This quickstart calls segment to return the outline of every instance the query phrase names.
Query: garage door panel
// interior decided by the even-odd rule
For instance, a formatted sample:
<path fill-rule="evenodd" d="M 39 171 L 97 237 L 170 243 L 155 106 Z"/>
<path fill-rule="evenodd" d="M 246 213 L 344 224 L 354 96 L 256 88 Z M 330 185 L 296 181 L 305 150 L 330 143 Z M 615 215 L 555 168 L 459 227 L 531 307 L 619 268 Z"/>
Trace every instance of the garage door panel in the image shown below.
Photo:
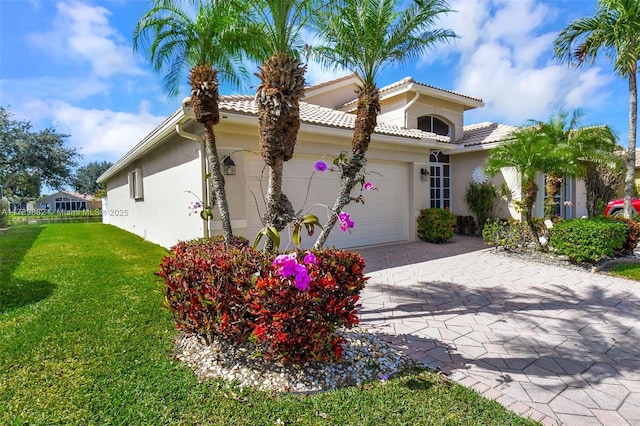
<path fill-rule="evenodd" d="M 366 204 L 352 203 L 343 209 L 350 214 L 355 223 L 355 228 L 345 233 L 340 231 L 338 223 L 327 241 L 327 246 L 352 247 L 408 240 L 408 166 L 404 163 L 370 162 L 367 169 L 375 172 L 366 176 L 380 190 L 376 191 L 362 191 Z M 317 215 L 321 223 L 326 223 L 327 208 L 313 205 L 320 204 L 332 207 L 340 184 L 340 176 L 338 172 L 313 173 L 316 159 L 306 158 L 297 158 L 285 164 L 285 170 L 283 178 L 283 191 L 292 203 L 296 212 L 301 209 L 306 198 L 303 214 L 311 213 Z M 251 176 L 260 176 L 264 164 L 259 160 L 247 160 L 248 186 L 250 190 L 247 194 L 248 220 L 248 238 L 253 239 L 262 225 L 260 218 L 256 211 L 256 204 L 250 192 L 252 189 L 257 198 L 261 214 L 265 211 L 259 181 Z M 312 246 L 320 230 L 316 230 L 316 234 L 309 239 L 304 231 L 302 247 L 306 248 Z M 286 229 L 281 236 L 283 241 L 290 241 Z M 265 174 L 263 185 L 266 193 L 267 178 Z M 360 189 L 357 185 L 352 195 L 356 196 Z M 314 173 L 310 184 L 308 178 Z"/>

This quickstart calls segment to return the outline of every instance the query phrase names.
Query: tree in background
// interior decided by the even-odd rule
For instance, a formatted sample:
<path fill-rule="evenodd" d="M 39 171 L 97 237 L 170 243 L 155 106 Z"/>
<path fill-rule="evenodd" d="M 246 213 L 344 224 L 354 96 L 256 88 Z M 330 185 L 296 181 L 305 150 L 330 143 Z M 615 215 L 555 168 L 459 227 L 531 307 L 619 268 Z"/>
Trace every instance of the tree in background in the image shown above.
<path fill-rule="evenodd" d="M 445 0 L 413 0 L 405 9 L 400 10 L 401 2 L 397 0 L 341 0 L 334 2 L 335 7 L 327 6 L 323 13 L 318 14 L 315 26 L 319 34 L 325 41 L 321 46 L 314 47 L 314 51 L 324 65 L 354 71 L 360 83 L 357 92 L 357 108 L 351 154 L 345 158 L 341 168 L 341 181 L 339 192 L 326 224 L 316 241 L 315 248 L 321 248 L 335 225 L 343 208 L 352 201 L 351 193 L 356 184 L 362 180 L 366 161 L 365 156 L 375 128 L 380 110 L 380 96 L 376 81 L 385 67 L 391 65 L 398 65 L 417 58 L 438 43 L 455 38 L 453 31 L 433 28 L 440 16 L 450 11 Z"/>
<path fill-rule="evenodd" d="M 218 104 L 219 93 L 218 88 L 220 79 L 236 86 L 240 84 L 240 78 L 247 74 L 242 67 L 239 53 L 253 41 L 244 30 L 246 26 L 240 24 L 241 15 L 235 5 L 227 1 L 213 0 L 205 3 L 190 1 L 155 0 L 152 7 L 138 22 L 135 28 L 133 39 L 134 51 L 145 50 L 154 70 L 158 72 L 165 70 L 164 89 L 171 96 L 177 96 L 184 71 L 189 70 L 189 84 L 191 88 L 191 102 L 197 123 L 203 123 L 205 130 L 205 150 L 211 180 L 209 202 L 216 200 L 220 214 L 225 241 L 231 241 L 232 233 L 230 214 L 216 144 L 214 125 L 218 124 L 220 119 Z M 197 3 L 195 17 L 187 5 Z M 206 211 L 210 211 L 211 206 L 206 206 Z"/>
<path fill-rule="evenodd" d="M 594 217 L 603 214 L 606 203 L 617 196 L 618 189 L 624 181 L 624 152 L 621 152 L 617 162 L 592 161 L 588 163 L 585 176 L 586 202 L 587 213 L 589 217 Z"/>
<path fill-rule="evenodd" d="M 571 23 L 561 31 L 554 43 L 555 56 L 565 63 L 581 65 L 586 62 L 593 64 L 599 52 L 613 60 L 615 72 L 621 77 L 628 79 L 629 93 L 629 137 L 627 150 L 624 201 L 624 217 L 631 218 L 632 212 L 631 200 L 634 194 L 634 180 L 636 149 L 637 125 L 637 82 L 638 62 L 640 58 L 640 0 L 599 0 L 594 16 L 581 18 Z"/>
<path fill-rule="evenodd" d="M 97 178 L 104 173 L 107 169 L 111 167 L 112 163 L 105 161 L 100 162 L 91 162 L 77 169 L 71 185 L 75 191 L 85 194 L 95 195 L 98 191 L 102 189 L 102 185 L 96 182 Z"/>
<path fill-rule="evenodd" d="M 39 197 L 42 184 L 58 190 L 71 183 L 73 170 L 81 156 L 75 148 L 65 147 L 65 139 L 68 135 L 61 134 L 52 128 L 47 128 L 41 131 L 33 131 L 30 121 L 19 121 L 11 119 L 11 112 L 6 108 L 0 106 L 0 184 L 3 188 L 4 195 L 13 203 L 32 200 Z"/>

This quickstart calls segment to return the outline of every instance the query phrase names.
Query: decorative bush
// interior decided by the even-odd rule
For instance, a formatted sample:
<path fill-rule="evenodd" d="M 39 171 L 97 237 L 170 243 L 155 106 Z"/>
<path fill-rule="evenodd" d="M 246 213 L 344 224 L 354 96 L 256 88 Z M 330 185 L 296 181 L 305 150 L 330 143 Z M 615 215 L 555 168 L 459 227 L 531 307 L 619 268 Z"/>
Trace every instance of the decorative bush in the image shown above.
<path fill-rule="evenodd" d="M 246 293 L 252 288 L 258 272 L 264 267 L 265 257 L 262 253 L 253 250 L 245 239 L 235 238 L 233 244 L 227 246 L 222 237 L 215 237 L 209 240 L 201 239 L 180 243 L 172 248 L 169 255 L 162 260 L 160 270 L 157 274 L 163 279 L 166 286 L 165 304 L 173 314 L 177 329 L 189 333 L 193 333 L 203 338 L 209 343 L 211 338 L 215 336 L 238 342 L 244 342 L 252 332 L 251 321 L 245 302 Z"/>
<path fill-rule="evenodd" d="M 464 196 L 464 200 L 468 207 L 470 212 L 475 214 L 477 218 L 479 226 L 482 227 L 493 214 L 495 209 L 498 195 L 498 191 L 495 185 L 491 181 L 481 182 L 477 182 L 471 181 L 466 190 Z"/>
<path fill-rule="evenodd" d="M 306 264 L 310 281 L 307 291 L 299 291 L 291 278 L 282 279 L 273 267 L 261 275 L 253 289 L 249 291 L 246 298 L 249 310 L 253 317 L 253 339 L 264 349 L 262 355 L 266 358 L 274 357 L 285 362 L 302 362 L 314 360 L 327 361 L 342 359 L 343 340 L 335 336 L 336 327 L 350 328 L 359 321 L 356 309 L 360 291 L 364 288 L 367 278 L 364 277 L 364 261 L 359 254 L 338 250 L 320 250 L 312 252 L 317 262 Z M 298 258 L 305 256 L 305 252 L 298 252 Z"/>
<path fill-rule="evenodd" d="M 296 253 L 297 259 L 305 259 L 304 264 L 292 257 L 295 268 L 285 273 L 274 260 L 275 255 L 257 251 L 251 248 L 246 240 L 238 238 L 228 247 L 220 237 L 209 240 L 198 240 L 177 244 L 162 262 L 158 275 L 164 280 L 166 287 L 166 305 L 173 314 L 177 329 L 203 337 L 208 342 L 215 337 L 240 343 L 250 341 L 256 343 L 256 354 L 286 362 L 304 362 L 314 360 L 338 360 L 342 358 L 343 341 L 334 334 L 337 326 L 349 328 L 358 322 L 357 307 L 360 292 L 366 283 L 364 275 L 364 261 L 359 254 L 337 250 L 323 250 Z M 292 270 L 296 275 L 288 275 Z"/>
<path fill-rule="evenodd" d="M 597 262 L 606 256 L 612 256 L 623 248 L 627 237 L 627 225 L 621 222 L 602 218 L 597 219 L 577 219 L 560 222 L 554 227 L 550 240 L 550 244 L 558 254 L 565 255 L 575 262 Z"/>
<path fill-rule="evenodd" d="M 482 230 L 482 236 L 484 241 L 489 245 L 496 246 L 508 251 L 514 251 L 520 249 L 529 245 L 531 238 L 525 224 L 514 219 L 503 220 L 498 219 L 493 221 L 487 221 Z"/>
<path fill-rule="evenodd" d="M 640 224 L 636 220 L 623 218 L 624 217 L 611 217 L 611 219 L 619 221 L 625 223 L 627 226 L 626 239 L 622 249 L 626 253 L 632 253 L 637 246 L 640 238 Z"/>
<path fill-rule="evenodd" d="M 420 210 L 420 214 L 417 220 L 417 233 L 419 238 L 430 243 L 441 243 L 449 241 L 454 235 L 454 231 L 457 220 L 456 215 L 446 209 L 434 208 Z"/>
<path fill-rule="evenodd" d="M 473 216 L 457 216 L 456 229 L 456 233 L 463 235 L 473 235 L 476 233 L 477 227 Z"/>

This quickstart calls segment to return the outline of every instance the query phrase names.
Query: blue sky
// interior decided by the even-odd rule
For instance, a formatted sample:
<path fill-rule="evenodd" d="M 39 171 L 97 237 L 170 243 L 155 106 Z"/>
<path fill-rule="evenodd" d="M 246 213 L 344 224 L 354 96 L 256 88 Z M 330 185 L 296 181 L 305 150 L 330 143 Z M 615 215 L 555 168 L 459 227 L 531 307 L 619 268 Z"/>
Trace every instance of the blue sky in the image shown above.
<path fill-rule="evenodd" d="M 16 118 L 30 120 L 37 129 L 53 125 L 58 131 L 71 135 L 68 144 L 79 148 L 84 156 L 83 162 L 105 160 L 114 162 L 179 106 L 181 99 L 188 94 L 186 88 L 177 98 L 168 99 L 162 91 L 161 76 L 153 72 L 144 58 L 133 53 L 131 35 L 135 24 L 151 4 L 146 0 L 0 0 L 0 105 L 10 108 Z M 612 65 L 604 59 L 591 66 L 576 70 L 553 61 L 551 45 L 558 32 L 574 19 L 593 14 L 595 0 L 530 1 L 526 0 L 450 0 L 451 8 L 457 11 L 441 20 L 440 27 L 453 29 L 461 38 L 448 45 L 441 45 L 420 60 L 403 67 L 388 68 L 378 82 L 380 87 L 408 76 L 424 83 L 482 98 L 486 104 L 484 108 L 468 112 L 465 117 L 465 124 L 488 121 L 519 125 L 529 119 L 544 120 L 560 108 L 570 111 L 580 106 L 586 113 L 582 124 L 609 124 L 617 133 L 623 146 L 627 141 L 628 94 L 627 81 L 614 75 Z M 339 73 L 310 64 L 307 76 L 308 83 L 316 83 L 336 77 Z M 251 88 L 234 92 L 252 93 Z"/>

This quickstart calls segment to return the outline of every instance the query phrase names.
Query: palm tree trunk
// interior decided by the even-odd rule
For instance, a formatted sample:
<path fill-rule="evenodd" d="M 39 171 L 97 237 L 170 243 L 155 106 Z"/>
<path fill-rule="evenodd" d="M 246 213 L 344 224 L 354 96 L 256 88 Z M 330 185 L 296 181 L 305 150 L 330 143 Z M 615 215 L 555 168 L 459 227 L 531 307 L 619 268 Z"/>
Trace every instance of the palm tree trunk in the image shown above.
<path fill-rule="evenodd" d="M 266 207 L 266 212 L 262 220 L 265 227 L 273 227 L 279 232 L 295 219 L 295 212 L 292 205 L 282 190 L 283 163 L 292 158 L 300 125 L 299 112 L 299 100 L 304 92 L 304 75 L 306 68 L 295 58 L 287 54 L 275 54 L 267 59 L 262 65 L 258 75 L 262 84 L 258 87 L 256 98 L 258 109 L 260 153 L 264 162 L 269 168 L 269 184 L 265 201 Z M 268 251 L 275 249 L 274 242 L 268 237 L 264 249 Z"/>
<path fill-rule="evenodd" d="M 290 202 L 284 193 L 282 193 L 283 163 L 284 163 L 283 157 L 275 158 L 271 166 L 269 166 L 269 177 L 268 188 L 266 196 L 266 212 L 262 221 L 268 226 L 273 226 L 279 232 L 283 230 L 287 224 L 291 222 L 295 213 L 293 208 Z M 271 238 L 267 238 L 264 248 L 265 251 L 271 251 L 279 248 L 274 246 L 274 242 Z"/>
<path fill-rule="evenodd" d="M 537 230 L 533 220 L 532 210 L 537 196 L 538 186 L 535 181 L 531 181 L 522 185 L 523 189 L 523 200 L 522 200 L 524 208 L 525 220 L 535 246 L 536 250 L 542 251 L 542 248 Z"/>
<path fill-rule="evenodd" d="M 551 219 L 554 217 L 556 210 L 556 203 L 555 198 L 560 192 L 562 180 L 562 177 L 557 176 L 555 173 L 548 173 L 546 177 L 546 196 L 544 210 L 546 220 L 547 219 Z"/>
<path fill-rule="evenodd" d="M 632 218 L 633 210 L 631 203 L 634 193 L 634 183 L 636 152 L 637 122 L 637 65 L 634 65 L 630 71 L 629 76 L 629 136 L 627 160 L 627 167 L 625 179 L 624 204 L 624 217 L 628 219 Z"/>
<path fill-rule="evenodd" d="M 372 135 L 377 123 L 377 116 L 380 111 L 379 92 L 376 85 L 365 85 L 358 90 L 358 101 L 355 124 L 354 134 L 352 142 L 352 156 L 342 168 L 339 192 L 333 207 L 330 211 L 327 221 L 314 245 L 315 250 L 322 248 L 336 223 L 343 208 L 352 201 L 351 192 L 358 181 L 362 179 L 362 175 L 366 161 L 365 157 Z"/>
<path fill-rule="evenodd" d="M 213 129 L 213 124 L 209 122 L 204 123 L 205 131 L 205 154 L 209 165 L 211 186 L 209 188 L 209 201 L 215 199 L 217 204 L 221 219 L 222 229 L 224 238 L 227 243 L 231 242 L 233 237 L 228 203 L 226 195 L 224 178 L 221 172 L 220 164 L 216 146 L 215 135 Z"/>

